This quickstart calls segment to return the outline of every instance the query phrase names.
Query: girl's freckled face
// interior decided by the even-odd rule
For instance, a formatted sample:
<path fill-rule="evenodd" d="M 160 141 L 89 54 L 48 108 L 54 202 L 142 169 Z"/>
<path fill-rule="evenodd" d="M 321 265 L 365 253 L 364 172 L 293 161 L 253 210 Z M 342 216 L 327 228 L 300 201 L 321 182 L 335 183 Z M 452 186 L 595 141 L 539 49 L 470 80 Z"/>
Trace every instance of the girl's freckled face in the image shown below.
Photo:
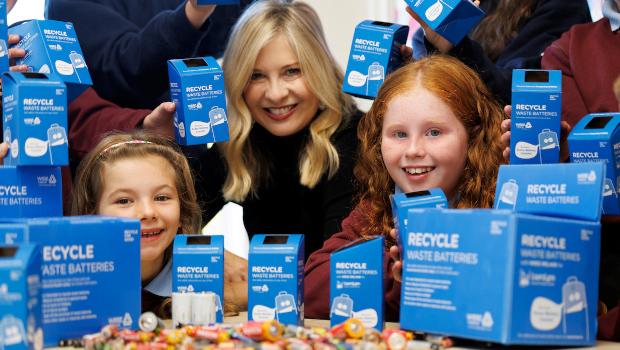
<path fill-rule="evenodd" d="M 466 129 L 448 106 L 434 94 L 421 87 L 416 87 L 411 91 L 394 98 L 388 105 L 383 124 L 381 148 L 384 163 L 390 175 L 397 185 L 405 192 L 410 192 L 437 188 L 441 188 L 448 198 L 453 197 L 467 159 L 468 139 Z"/>

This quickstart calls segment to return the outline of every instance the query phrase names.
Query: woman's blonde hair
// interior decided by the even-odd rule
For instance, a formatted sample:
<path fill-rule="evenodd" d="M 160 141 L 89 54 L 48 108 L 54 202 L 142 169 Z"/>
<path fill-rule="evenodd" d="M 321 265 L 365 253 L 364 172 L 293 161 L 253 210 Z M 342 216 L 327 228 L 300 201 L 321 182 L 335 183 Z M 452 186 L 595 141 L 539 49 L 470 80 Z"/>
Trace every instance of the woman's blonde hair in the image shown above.
<path fill-rule="evenodd" d="M 310 135 L 299 157 L 300 184 L 312 188 L 319 182 L 326 172 L 331 178 L 339 169 L 339 156 L 330 139 L 338 128 L 347 124 L 350 116 L 355 108 L 352 98 L 341 91 L 344 76 L 329 50 L 318 15 L 308 4 L 297 1 L 289 2 L 273 0 L 257 1 L 249 7 L 239 19 L 232 30 L 231 37 L 223 58 L 223 69 L 228 102 L 230 141 L 218 144 L 228 166 L 228 173 L 223 189 L 224 199 L 241 202 L 249 195 L 256 196 L 260 185 L 270 178 L 270 166 L 265 156 L 260 153 L 250 135 L 254 121 L 244 99 L 243 93 L 249 82 L 254 69 L 255 62 L 262 48 L 272 40 L 280 35 L 285 38 L 298 58 L 302 74 L 310 90 L 318 97 L 321 106 L 318 114 L 311 122 L 309 128 Z"/>
<path fill-rule="evenodd" d="M 382 135 L 384 117 L 390 102 L 400 95 L 409 93 L 416 87 L 422 87 L 435 95 L 445 103 L 464 126 L 468 134 L 467 159 L 456 189 L 458 194 L 456 208 L 492 208 L 495 195 L 496 180 L 500 165 L 507 163 L 502 154 L 504 147 L 501 141 L 501 123 L 506 117 L 503 111 L 476 73 L 455 58 L 447 55 L 434 55 L 408 64 L 391 74 L 382 85 L 370 110 L 361 120 L 357 130 L 360 141 L 358 148 L 358 162 L 354 171 L 362 189 L 357 197 L 358 203 L 369 200 L 370 205 L 365 213 L 369 223 L 360 235 L 382 234 L 386 236 L 388 247 L 395 243 L 389 232 L 394 227 L 391 208 L 390 195 L 394 193 L 394 183 L 385 166 L 381 151 Z"/>

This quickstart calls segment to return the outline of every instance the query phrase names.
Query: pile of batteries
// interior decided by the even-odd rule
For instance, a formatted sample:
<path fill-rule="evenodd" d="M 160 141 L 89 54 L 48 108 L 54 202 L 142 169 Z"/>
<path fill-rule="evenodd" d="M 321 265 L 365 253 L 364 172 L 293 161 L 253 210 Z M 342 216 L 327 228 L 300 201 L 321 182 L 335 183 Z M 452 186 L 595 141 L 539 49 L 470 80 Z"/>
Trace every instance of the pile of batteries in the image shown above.
<path fill-rule="evenodd" d="M 112 324 L 104 327 L 100 333 L 87 335 L 68 344 L 61 345 L 83 346 L 87 350 L 214 350 L 225 349 L 280 350 L 420 350 L 425 349 L 442 350 L 453 345 L 451 339 L 438 336 L 436 337 L 394 329 L 387 329 L 381 332 L 375 329 L 365 329 L 360 321 L 352 318 L 329 329 L 317 327 L 307 328 L 294 325 L 282 325 L 276 321 L 260 322 L 250 321 L 245 323 L 217 324 L 206 326 L 185 325 L 177 329 L 164 329 L 161 321 L 152 313 L 144 313 L 140 319 L 140 330 L 136 332 L 127 329 L 119 331 L 118 326 Z"/>

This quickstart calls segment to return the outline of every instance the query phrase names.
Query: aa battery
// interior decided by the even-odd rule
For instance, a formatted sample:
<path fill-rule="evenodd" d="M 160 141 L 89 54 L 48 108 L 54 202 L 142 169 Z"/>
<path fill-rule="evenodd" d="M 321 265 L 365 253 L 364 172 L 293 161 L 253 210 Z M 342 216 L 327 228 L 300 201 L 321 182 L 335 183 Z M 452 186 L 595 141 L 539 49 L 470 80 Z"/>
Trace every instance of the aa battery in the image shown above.
<path fill-rule="evenodd" d="M 145 332 L 153 332 L 158 328 L 162 329 L 165 328 L 163 321 L 156 316 L 153 312 L 147 311 L 140 316 L 138 320 L 138 325 L 140 329 Z"/>
<path fill-rule="evenodd" d="M 291 324 L 284 326 L 284 332 L 283 336 L 284 338 L 288 338 L 292 337 L 300 339 L 307 339 L 308 337 L 308 331 L 303 327 L 295 325 L 289 325 Z"/>
<path fill-rule="evenodd" d="M 389 329 L 383 330 L 383 333 L 385 342 L 389 350 L 404 350 L 406 346 L 407 342 L 407 337 L 405 332 L 401 330 Z"/>
<path fill-rule="evenodd" d="M 216 296 L 214 292 L 204 292 L 197 293 L 193 293 L 191 301 L 192 319 L 192 323 L 195 325 L 208 325 L 216 322 Z"/>
<path fill-rule="evenodd" d="M 243 335 L 259 341 L 265 340 L 268 341 L 274 341 L 279 339 L 282 335 L 282 330 L 278 322 L 276 321 L 261 322 L 249 321 L 241 327 L 241 332 Z"/>
<path fill-rule="evenodd" d="M 191 316 L 192 316 L 191 308 L 192 304 L 192 297 L 194 293 L 178 292 L 172 292 L 172 322 L 173 328 L 177 328 L 181 325 L 191 324 L 192 322 Z"/>
<path fill-rule="evenodd" d="M 84 347 L 84 340 L 81 338 L 72 338 L 70 339 L 63 339 L 59 341 L 59 347 L 77 347 L 79 348 Z"/>
<path fill-rule="evenodd" d="M 104 340 L 106 340 L 114 336 L 118 333 L 119 330 L 118 325 L 114 324 L 110 324 L 103 327 L 100 332 L 101 336 Z"/>
<path fill-rule="evenodd" d="M 363 324 L 358 319 L 350 318 L 342 323 L 334 326 L 330 330 L 325 333 L 326 337 L 330 338 L 334 338 L 345 339 L 348 337 L 357 339 L 361 338 L 364 334 L 364 328 Z"/>
<path fill-rule="evenodd" d="M 230 337 L 228 333 L 223 331 L 209 329 L 201 328 L 197 328 L 194 332 L 194 338 L 199 339 L 207 340 L 214 343 L 221 343 L 229 341 Z"/>

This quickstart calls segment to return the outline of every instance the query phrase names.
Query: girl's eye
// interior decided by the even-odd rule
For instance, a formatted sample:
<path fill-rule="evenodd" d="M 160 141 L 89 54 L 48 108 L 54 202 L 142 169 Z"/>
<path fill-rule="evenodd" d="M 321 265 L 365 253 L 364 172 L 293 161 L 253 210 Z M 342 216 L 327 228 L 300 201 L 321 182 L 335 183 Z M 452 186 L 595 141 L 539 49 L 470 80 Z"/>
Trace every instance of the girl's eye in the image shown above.
<path fill-rule="evenodd" d="M 396 138 L 404 138 L 408 135 L 406 133 L 401 131 L 402 132 L 396 132 L 395 135 Z"/>
<path fill-rule="evenodd" d="M 160 195 L 162 196 L 158 196 L 154 199 L 157 201 L 165 201 L 171 198 L 165 195 Z"/>
<path fill-rule="evenodd" d="M 114 203 L 119 204 L 129 204 L 130 202 L 130 200 L 126 198 L 123 198 L 118 200 Z"/>
<path fill-rule="evenodd" d="M 433 136 L 435 137 L 440 135 L 442 133 L 438 130 L 430 130 L 428 133 L 429 136 Z"/>

